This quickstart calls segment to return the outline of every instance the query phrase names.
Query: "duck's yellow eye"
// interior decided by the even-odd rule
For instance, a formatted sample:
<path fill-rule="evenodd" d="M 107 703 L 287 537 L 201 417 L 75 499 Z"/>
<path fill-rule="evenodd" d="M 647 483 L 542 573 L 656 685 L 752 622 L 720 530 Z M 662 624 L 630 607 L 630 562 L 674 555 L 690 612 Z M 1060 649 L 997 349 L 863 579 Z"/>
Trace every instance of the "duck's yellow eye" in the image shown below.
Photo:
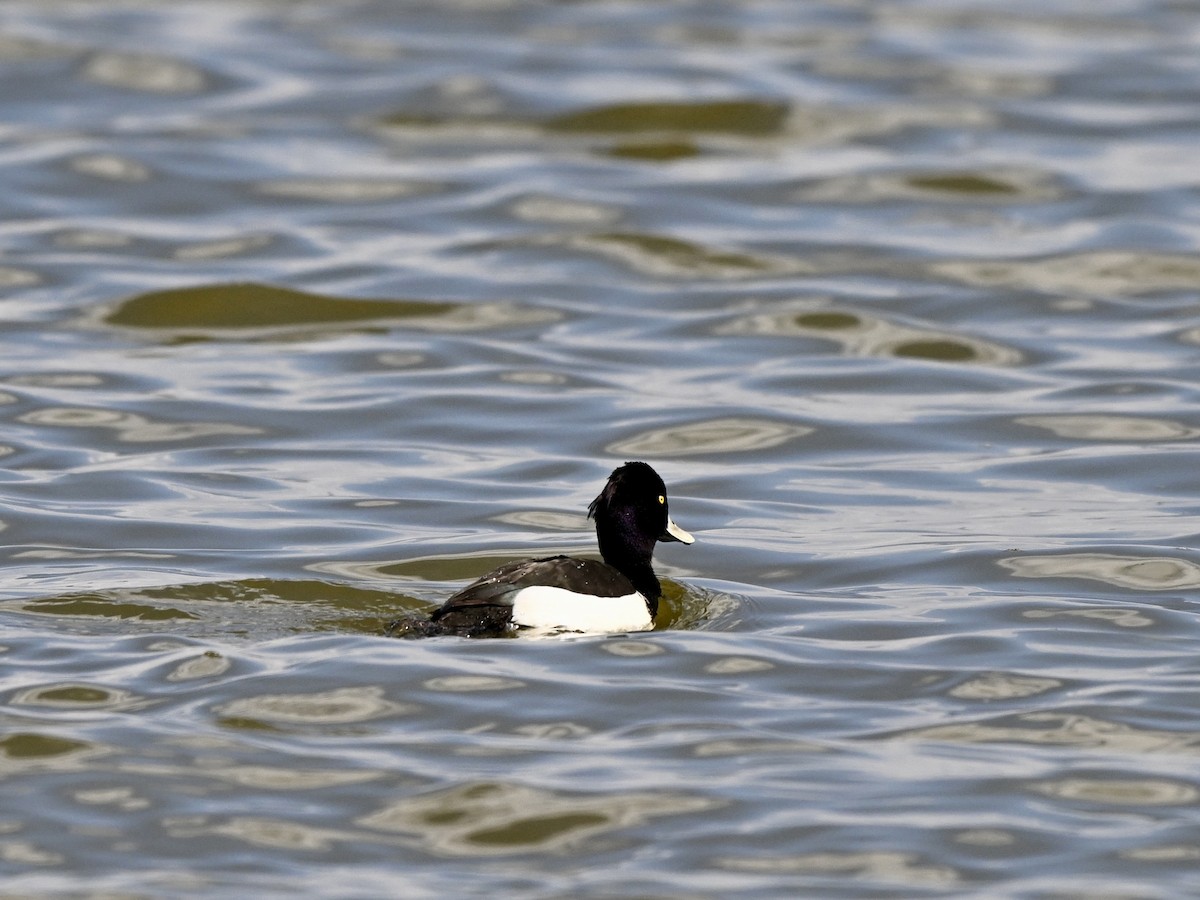
<path fill-rule="evenodd" d="M 658 501 L 660 505 L 665 504 L 666 500 L 665 496 L 663 495 L 659 495 L 658 497 Z"/>

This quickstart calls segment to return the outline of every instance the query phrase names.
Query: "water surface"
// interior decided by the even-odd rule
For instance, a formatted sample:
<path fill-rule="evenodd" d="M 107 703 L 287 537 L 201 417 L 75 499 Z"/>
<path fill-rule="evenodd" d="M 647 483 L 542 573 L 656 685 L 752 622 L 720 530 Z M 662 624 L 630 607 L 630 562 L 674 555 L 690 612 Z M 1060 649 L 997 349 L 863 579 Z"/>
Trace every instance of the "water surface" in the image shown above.
<path fill-rule="evenodd" d="M 0 12 L 0 476 L 0 896 L 18 896 L 1023 897 L 1163 897 L 1200 894 L 1200 745 L 1197 527 L 1200 14 L 1184 3 L 941 3 L 393 3 L 7 3 Z M 584 509 L 617 463 L 647 459 L 668 481 L 674 517 L 698 542 L 659 548 L 665 610 L 650 634 L 544 639 L 391 641 L 380 633 L 389 618 L 426 609 L 489 567 L 526 554 L 594 551 Z"/>

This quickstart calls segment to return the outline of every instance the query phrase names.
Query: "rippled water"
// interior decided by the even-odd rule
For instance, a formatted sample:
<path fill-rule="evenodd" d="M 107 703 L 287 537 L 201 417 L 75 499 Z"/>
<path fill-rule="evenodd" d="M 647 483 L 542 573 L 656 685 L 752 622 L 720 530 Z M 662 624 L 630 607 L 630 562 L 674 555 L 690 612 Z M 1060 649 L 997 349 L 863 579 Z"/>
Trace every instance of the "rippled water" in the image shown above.
<path fill-rule="evenodd" d="M 0 896 L 133 896 L 1162 897 L 1200 894 L 1200 558 L 1196 550 L 1200 306 L 1200 10 L 1188 3 L 764 2 L 118 3 L 7 3 L 0 11 L 0 389 L 4 558 L 0 592 Z M 498 562 L 533 553 L 593 551 L 584 509 L 614 465 L 629 457 L 652 461 L 671 487 L 673 516 L 698 542 L 659 548 L 667 595 L 656 632 L 600 638 L 399 641 L 380 636 L 384 621 L 429 606 Z"/>

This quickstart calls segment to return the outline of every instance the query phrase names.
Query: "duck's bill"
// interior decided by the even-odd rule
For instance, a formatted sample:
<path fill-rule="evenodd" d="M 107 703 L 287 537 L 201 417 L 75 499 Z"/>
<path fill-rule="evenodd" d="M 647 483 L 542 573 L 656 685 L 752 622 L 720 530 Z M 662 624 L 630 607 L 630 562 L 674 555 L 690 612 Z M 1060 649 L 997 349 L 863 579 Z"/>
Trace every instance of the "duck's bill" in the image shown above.
<path fill-rule="evenodd" d="M 686 544 L 690 544 L 694 543 L 695 538 L 689 533 L 681 528 L 668 517 L 665 533 L 658 539 L 665 542 L 674 541 Z"/>

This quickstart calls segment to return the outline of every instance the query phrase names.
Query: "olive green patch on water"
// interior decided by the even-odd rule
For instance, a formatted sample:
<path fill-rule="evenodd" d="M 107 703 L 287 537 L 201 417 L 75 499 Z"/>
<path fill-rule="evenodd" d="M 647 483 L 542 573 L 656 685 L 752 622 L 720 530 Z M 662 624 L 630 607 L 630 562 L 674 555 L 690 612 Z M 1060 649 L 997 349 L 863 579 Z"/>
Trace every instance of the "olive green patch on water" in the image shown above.
<path fill-rule="evenodd" d="M 91 745 L 86 742 L 35 733 L 15 733 L 0 739 L 0 754 L 11 759 L 25 759 L 60 756 L 88 749 Z"/>
<path fill-rule="evenodd" d="M 455 304 L 410 300 L 338 298 L 257 283 L 235 283 L 162 290 L 138 295 L 124 301 L 104 319 L 111 325 L 158 329 L 237 329 L 362 322 L 376 320 L 443 315 L 455 309 Z"/>
<path fill-rule="evenodd" d="M 776 337 L 794 335 L 840 343 L 846 352 L 856 355 L 916 359 L 944 363 L 961 363 L 991 365 L 1015 365 L 1024 358 L 1019 350 L 979 338 L 899 323 L 870 315 L 831 308 L 823 308 L 792 312 L 763 312 L 741 316 L 714 329 L 717 335 L 758 335 Z"/>
<path fill-rule="evenodd" d="M 465 840 L 473 844 L 508 847 L 533 846 L 555 842 L 580 829 L 592 829 L 609 825 L 610 821 L 607 816 L 594 813 L 564 813 L 564 814 L 536 817 L 515 821 L 499 827 L 474 831 L 465 836 Z"/>
<path fill-rule="evenodd" d="M 71 685 L 62 687 L 40 690 L 37 695 L 38 699 L 51 704 L 87 704 L 104 703 L 112 700 L 112 693 L 106 690 L 82 685 Z"/>
<path fill-rule="evenodd" d="M 200 582 L 67 594 L 10 603 L 26 613 L 42 615 L 87 616 L 127 622 L 194 621 L 209 633 L 213 626 L 240 634 L 272 635 L 282 633 L 329 631 L 379 635 L 388 623 L 399 616 L 425 609 L 428 604 L 395 590 L 368 588 L 316 580 L 257 579 Z M 172 680 L 218 674 L 228 668 L 228 661 L 218 659 L 180 667 Z M 351 567 L 339 574 L 385 580 L 376 568 L 364 567 L 360 572 Z"/>
<path fill-rule="evenodd" d="M 968 345 L 948 340 L 929 340 L 925 341 L 913 341 L 899 344 L 893 348 L 893 355 L 903 358 L 925 359 L 942 362 L 966 362 L 975 361 L 978 355 L 973 347 Z"/>
<path fill-rule="evenodd" d="M 624 103 L 594 107 L 560 115 L 545 121 L 546 130 L 563 133 L 629 133 L 662 131 L 737 134 L 751 136 L 771 135 L 781 132 L 789 112 L 788 104 L 749 100 L 727 100 L 708 102 L 668 102 Z"/>
<path fill-rule="evenodd" d="M 666 141 L 620 143 L 609 148 L 607 152 L 614 157 L 647 161 L 664 162 L 698 156 L 701 150 L 691 141 L 668 140 Z"/>
<path fill-rule="evenodd" d="M 129 691 L 84 683 L 60 683 L 22 689 L 14 694 L 9 701 L 14 706 L 66 709 L 109 710 L 131 709 L 144 705 L 144 701 Z"/>
<path fill-rule="evenodd" d="M 859 327 L 863 322 L 858 316 L 849 313 L 829 311 L 827 312 L 815 312 L 798 314 L 795 318 L 795 323 L 802 328 L 825 329 L 839 329 Z"/>
<path fill-rule="evenodd" d="M 185 602 L 216 603 L 239 603 L 252 601 L 304 605 L 317 605 L 340 609 L 364 611 L 379 611 L 395 601 L 395 593 L 317 580 L 296 580 L 261 578 L 234 581 L 204 582 L 138 589 L 138 595 L 153 599 L 173 599 Z"/>
<path fill-rule="evenodd" d="M 447 582 L 472 580 L 499 566 L 528 557 L 529 553 L 514 552 L 513 554 L 497 555 L 476 555 L 472 554 L 423 557 L 389 564 L 378 569 L 379 574 L 393 577 L 412 578 L 428 581 Z M 550 547 L 544 548 L 539 547 L 536 556 L 547 556 L 566 551 Z"/>
<path fill-rule="evenodd" d="M 226 717 L 222 716 L 216 718 L 216 724 L 222 728 L 273 733 L 281 733 L 285 730 L 272 724 L 249 718 L 237 717 Z"/>
<path fill-rule="evenodd" d="M 663 592 L 653 631 L 678 630 L 730 629 L 735 624 L 738 611 L 745 599 L 693 585 L 685 586 L 667 578 L 659 578 Z"/>
<path fill-rule="evenodd" d="M 76 616 L 91 616 L 148 621 L 161 621 L 183 619 L 195 620 L 200 617 L 179 609 L 170 607 L 160 607 L 108 599 L 101 595 L 79 595 L 30 601 L 21 607 L 26 611 L 41 614 Z"/>
<path fill-rule="evenodd" d="M 913 176 L 907 179 L 907 183 L 912 187 L 922 190 L 958 194 L 990 195 L 1001 194 L 1018 194 L 1018 188 L 1011 184 L 992 177 L 971 173 L 958 173 L 954 174 Z"/>
<path fill-rule="evenodd" d="M 655 792 L 594 795 L 561 793 L 517 784 L 474 782 L 415 796 L 394 798 L 384 807 L 357 820 L 359 825 L 373 830 L 416 838 L 434 852 L 456 856 L 524 854 L 531 850 L 558 851 L 578 846 L 584 841 L 600 835 L 642 825 L 663 816 L 703 813 L 722 806 L 723 802 L 689 795 Z"/>
<path fill-rule="evenodd" d="M 47 598 L 26 606 L 27 611 L 75 615 L 98 615 L 142 620 L 187 619 L 209 623 L 220 621 L 227 626 L 270 633 L 282 628 L 292 631 L 331 631 L 379 634 L 387 623 L 401 614 L 422 608 L 426 605 L 399 592 L 358 587 L 327 581 L 258 578 L 235 581 L 200 582 L 119 590 L 104 594 Z M 364 575 L 379 578 L 374 570 Z"/>

